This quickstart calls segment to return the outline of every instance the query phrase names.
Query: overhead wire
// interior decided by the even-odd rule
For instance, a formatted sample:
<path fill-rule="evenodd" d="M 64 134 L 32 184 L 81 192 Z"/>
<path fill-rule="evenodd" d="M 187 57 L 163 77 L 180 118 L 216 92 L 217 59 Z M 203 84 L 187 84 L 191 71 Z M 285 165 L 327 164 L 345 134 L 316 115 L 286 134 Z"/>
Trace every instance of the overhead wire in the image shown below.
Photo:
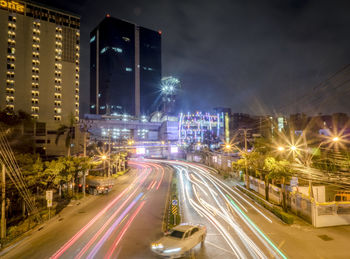
<path fill-rule="evenodd" d="M 40 221 L 40 216 L 38 216 L 38 211 L 33 200 L 24 180 L 23 175 L 19 167 L 12 150 L 8 142 L 4 129 L 0 125 L 0 159 L 7 169 L 6 172 L 10 179 L 16 187 L 27 206 L 29 214 L 34 214 Z"/>

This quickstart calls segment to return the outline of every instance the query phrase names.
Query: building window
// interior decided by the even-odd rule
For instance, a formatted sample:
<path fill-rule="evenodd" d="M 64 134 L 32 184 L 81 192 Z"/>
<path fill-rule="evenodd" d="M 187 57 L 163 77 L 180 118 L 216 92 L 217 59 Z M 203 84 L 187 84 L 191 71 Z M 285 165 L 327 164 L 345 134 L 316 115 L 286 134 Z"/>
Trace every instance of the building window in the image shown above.
<path fill-rule="evenodd" d="M 122 39 L 126 42 L 130 42 L 130 38 L 126 37 L 122 37 Z"/>

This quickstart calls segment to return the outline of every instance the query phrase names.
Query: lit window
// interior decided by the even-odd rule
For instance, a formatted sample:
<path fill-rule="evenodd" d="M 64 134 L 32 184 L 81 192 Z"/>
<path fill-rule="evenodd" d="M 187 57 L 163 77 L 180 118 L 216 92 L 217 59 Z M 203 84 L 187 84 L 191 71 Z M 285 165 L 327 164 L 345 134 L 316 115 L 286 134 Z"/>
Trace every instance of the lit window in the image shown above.
<path fill-rule="evenodd" d="M 125 70 L 129 72 L 133 71 L 132 70 L 132 68 L 126 67 Z"/>
<path fill-rule="evenodd" d="M 121 53 L 124 51 L 120 48 L 112 47 L 112 49 L 116 52 Z"/>
<path fill-rule="evenodd" d="M 108 50 L 108 47 L 106 47 L 102 49 L 100 53 L 102 54 Z"/>

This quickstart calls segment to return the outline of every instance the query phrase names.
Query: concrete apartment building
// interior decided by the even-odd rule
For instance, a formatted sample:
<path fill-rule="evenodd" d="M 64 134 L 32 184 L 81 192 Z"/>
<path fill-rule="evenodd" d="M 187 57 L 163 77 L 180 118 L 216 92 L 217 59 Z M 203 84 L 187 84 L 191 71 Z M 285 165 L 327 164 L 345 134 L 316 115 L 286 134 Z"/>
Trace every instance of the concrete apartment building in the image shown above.
<path fill-rule="evenodd" d="M 12 111 L 22 110 L 31 115 L 35 122 L 32 130 L 24 130 L 28 132 L 34 132 L 37 151 L 48 155 L 59 155 L 65 153 L 64 136 L 58 145 L 54 144 L 57 131 L 61 124 L 73 127 L 72 122 L 79 122 L 79 86 L 80 22 L 79 16 L 62 11 L 29 2 L 0 0 L 0 82 L 1 86 L 0 95 L 0 108 Z M 72 146 L 74 150 L 74 142 Z"/>

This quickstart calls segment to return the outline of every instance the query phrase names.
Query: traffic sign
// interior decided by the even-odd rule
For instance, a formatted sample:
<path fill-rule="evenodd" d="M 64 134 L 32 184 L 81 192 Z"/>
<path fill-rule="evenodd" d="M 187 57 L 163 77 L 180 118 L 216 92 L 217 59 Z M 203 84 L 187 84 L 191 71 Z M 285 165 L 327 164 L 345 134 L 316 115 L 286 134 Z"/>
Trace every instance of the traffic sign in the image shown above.
<path fill-rule="evenodd" d="M 47 200 L 47 206 L 48 208 L 52 207 L 52 200 Z"/>
<path fill-rule="evenodd" d="M 177 206 L 172 206 L 172 213 L 173 215 L 177 215 Z"/>
<path fill-rule="evenodd" d="M 47 192 L 46 190 L 46 200 L 53 200 L 53 191 L 52 190 L 48 190 Z"/>
<path fill-rule="evenodd" d="M 175 198 L 173 201 L 172 199 L 172 204 L 173 206 L 177 206 L 178 202 Z"/>

